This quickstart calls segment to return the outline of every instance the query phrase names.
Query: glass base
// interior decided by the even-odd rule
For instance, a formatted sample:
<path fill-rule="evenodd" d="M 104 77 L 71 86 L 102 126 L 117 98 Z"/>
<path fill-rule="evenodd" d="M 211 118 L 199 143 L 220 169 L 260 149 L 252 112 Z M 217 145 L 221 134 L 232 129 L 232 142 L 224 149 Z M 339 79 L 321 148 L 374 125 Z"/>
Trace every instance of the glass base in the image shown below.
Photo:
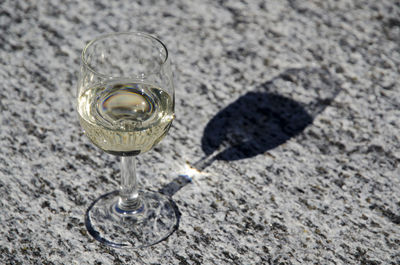
<path fill-rule="evenodd" d="M 87 210 L 85 218 L 85 224 L 89 234 L 102 243 L 112 247 L 123 248 L 140 248 L 153 245 L 165 239 L 177 229 L 179 222 L 179 212 L 175 204 L 167 197 L 159 193 L 150 191 L 138 191 L 142 204 L 136 211 L 125 211 L 120 209 L 117 205 L 119 198 L 119 190 L 103 195 L 94 201 Z"/>

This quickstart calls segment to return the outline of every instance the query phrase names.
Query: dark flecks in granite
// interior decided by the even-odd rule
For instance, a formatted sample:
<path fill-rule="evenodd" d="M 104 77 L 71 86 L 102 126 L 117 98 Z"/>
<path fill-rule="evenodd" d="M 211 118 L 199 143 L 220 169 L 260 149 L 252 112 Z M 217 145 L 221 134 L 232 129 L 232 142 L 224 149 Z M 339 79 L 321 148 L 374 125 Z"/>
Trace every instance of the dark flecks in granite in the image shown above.
<path fill-rule="evenodd" d="M 178 253 L 174 253 L 174 257 L 179 261 L 179 265 L 189 265 L 191 264 L 187 262 L 185 257 L 182 256 L 177 254 Z"/>
<path fill-rule="evenodd" d="M 392 222 L 397 225 L 400 225 L 400 215 L 393 213 L 389 208 L 388 210 L 385 206 L 374 204 L 373 204 L 369 206 L 369 209 L 378 211 L 379 212 L 384 216 L 390 220 Z"/>
<path fill-rule="evenodd" d="M 72 187 L 71 185 L 67 184 L 66 184 L 62 181 L 60 184 L 59 189 L 65 193 L 67 195 L 68 199 L 75 203 L 75 205 L 79 206 L 84 205 L 87 203 L 87 200 L 78 192 L 79 186 Z"/>

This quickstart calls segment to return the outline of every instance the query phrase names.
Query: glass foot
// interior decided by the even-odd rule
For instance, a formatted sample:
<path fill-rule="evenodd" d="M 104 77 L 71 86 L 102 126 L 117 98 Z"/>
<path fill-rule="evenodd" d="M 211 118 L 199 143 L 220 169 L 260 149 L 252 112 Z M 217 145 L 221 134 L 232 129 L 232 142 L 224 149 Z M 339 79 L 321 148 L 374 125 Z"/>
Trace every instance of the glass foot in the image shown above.
<path fill-rule="evenodd" d="M 117 203 L 119 198 L 119 191 L 115 191 L 101 196 L 91 204 L 86 213 L 85 220 L 85 224 L 89 234 L 102 243 L 112 247 L 123 248 L 140 248 L 153 245 L 165 239 L 177 229 L 179 222 L 179 213 L 175 204 L 167 197 L 159 193 L 150 191 L 139 191 L 139 195 L 141 199 L 142 203 L 141 207 L 134 211 L 124 211 L 117 207 Z"/>

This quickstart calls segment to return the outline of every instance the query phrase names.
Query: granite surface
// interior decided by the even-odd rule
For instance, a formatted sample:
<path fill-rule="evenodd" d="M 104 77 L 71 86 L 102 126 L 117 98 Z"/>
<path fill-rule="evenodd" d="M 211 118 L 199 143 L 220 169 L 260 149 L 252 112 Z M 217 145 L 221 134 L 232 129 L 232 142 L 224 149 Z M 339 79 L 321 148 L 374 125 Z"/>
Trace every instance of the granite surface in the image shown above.
<path fill-rule="evenodd" d="M 203 1 L 119 1 L 1 0 L 0 6 L 0 264 L 400 264 L 400 2 L 396 0 L 313 0 L 259 1 L 255 0 Z M 105 32 L 140 30 L 157 35 L 168 45 L 175 72 L 177 117 L 169 134 L 154 150 L 139 157 L 139 179 L 144 188 L 162 191 L 172 197 L 181 212 L 179 228 L 168 239 L 150 248 L 139 250 L 119 250 L 100 245 L 87 234 L 84 224 L 84 211 L 95 198 L 117 187 L 119 178 L 119 160 L 96 149 L 82 133 L 75 113 L 74 98 L 82 48 L 91 39 Z"/>

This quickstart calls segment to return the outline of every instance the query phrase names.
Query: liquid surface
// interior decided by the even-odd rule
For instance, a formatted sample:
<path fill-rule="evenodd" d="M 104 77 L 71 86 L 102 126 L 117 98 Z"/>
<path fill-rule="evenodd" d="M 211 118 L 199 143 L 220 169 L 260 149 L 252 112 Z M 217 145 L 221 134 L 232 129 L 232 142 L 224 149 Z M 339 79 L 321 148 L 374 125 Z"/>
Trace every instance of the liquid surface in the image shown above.
<path fill-rule="evenodd" d="M 164 137 L 168 130 L 174 117 L 174 104 L 172 99 L 168 93 L 161 89 L 151 85 L 140 83 L 118 82 L 114 82 L 93 87 L 86 90 L 78 99 L 78 111 L 81 125 L 85 131 L 85 133 L 94 144 L 103 150 L 111 154 L 124 156 L 135 155 L 148 151 Z"/>

